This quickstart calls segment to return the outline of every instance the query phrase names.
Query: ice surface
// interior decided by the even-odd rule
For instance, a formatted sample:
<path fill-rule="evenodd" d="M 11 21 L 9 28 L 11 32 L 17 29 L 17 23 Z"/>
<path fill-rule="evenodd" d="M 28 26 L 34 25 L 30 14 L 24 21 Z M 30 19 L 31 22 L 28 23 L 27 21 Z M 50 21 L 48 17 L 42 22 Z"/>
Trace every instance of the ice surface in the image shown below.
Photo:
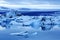
<path fill-rule="evenodd" d="M 14 13 L 14 9 L 13 11 L 7 13 L 3 15 L 4 14 L 0 14 L 0 24 L 2 27 L 11 28 L 17 27 L 15 28 L 24 27 L 31 27 L 35 29 L 39 29 L 41 27 L 42 30 L 51 30 L 53 27 L 53 25 L 60 25 L 59 21 L 60 23 L 60 16 L 27 16 L 29 15 L 23 16 L 25 15 L 20 16 L 16 16 L 15 11 Z M 13 13 L 13 14 L 12 15 L 12 13 Z M 5 16 L 4 17 L 4 15 L 5 15 Z M 48 26 L 49 25 L 51 26 Z"/>

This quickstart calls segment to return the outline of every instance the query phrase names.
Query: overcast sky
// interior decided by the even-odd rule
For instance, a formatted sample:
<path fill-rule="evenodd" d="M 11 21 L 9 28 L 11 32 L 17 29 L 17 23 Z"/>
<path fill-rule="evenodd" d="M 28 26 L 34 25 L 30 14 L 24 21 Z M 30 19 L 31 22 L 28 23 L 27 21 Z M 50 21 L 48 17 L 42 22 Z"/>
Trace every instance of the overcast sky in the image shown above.
<path fill-rule="evenodd" d="M 60 0 L 0 0 L 3 1 L 6 3 L 8 2 L 10 4 L 60 4 Z"/>
<path fill-rule="evenodd" d="M 13 7 L 28 7 L 35 8 L 37 7 L 40 8 L 38 7 L 43 8 L 48 8 L 46 7 L 51 8 L 56 8 L 57 7 L 58 9 L 60 6 L 60 0 L 0 0 L 0 6 L 4 6 Z M 34 7 L 34 6 L 35 6 L 36 7 Z M 54 7 L 54 6 L 55 6 L 55 7 Z"/>

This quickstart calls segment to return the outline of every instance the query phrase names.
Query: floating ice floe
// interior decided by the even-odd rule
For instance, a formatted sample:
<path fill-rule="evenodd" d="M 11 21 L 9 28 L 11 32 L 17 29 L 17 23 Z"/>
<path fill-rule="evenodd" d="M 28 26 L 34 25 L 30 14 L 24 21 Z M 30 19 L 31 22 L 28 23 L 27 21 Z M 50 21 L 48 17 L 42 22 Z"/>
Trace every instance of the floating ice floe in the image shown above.
<path fill-rule="evenodd" d="M 31 32 L 34 30 L 30 31 L 25 31 L 13 33 L 10 33 L 11 36 L 19 36 L 27 38 L 31 36 L 34 36 L 38 34 L 37 32 Z"/>
<path fill-rule="evenodd" d="M 60 29 L 59 25 L 55 25 L 52 29 L 53 30 L 60 30 Z"/>
<path fill-rule="evenodd" d="M 15 33 L 10 33 L 10 35 L 15 36 L 20 36 L 26 38 L 30 37 L 28 36 L 28 32 L 26 31 L 27 32 L 23 32 Z"/>
<path fill-rule="evenodd" d="M 22 36 L 24 36 L 28 34 L 29 33 L 24 32 L 21 32 L 17 33 L 11 33 L 10 35 Z"/>
<path fill-rule="evenodd" d="M 0 30 L 5 30 L 7 28 L 0 26 Z"/>

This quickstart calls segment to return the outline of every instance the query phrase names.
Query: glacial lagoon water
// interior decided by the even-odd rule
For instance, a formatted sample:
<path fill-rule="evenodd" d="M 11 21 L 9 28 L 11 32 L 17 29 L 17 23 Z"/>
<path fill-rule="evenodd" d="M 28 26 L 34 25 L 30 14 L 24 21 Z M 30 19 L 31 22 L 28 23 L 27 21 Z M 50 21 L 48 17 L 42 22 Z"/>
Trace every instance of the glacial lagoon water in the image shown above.
<path fill-rule="evenodd" d="M 46 31 L 37 31 L 37 34 L 36 32 L 32 32 L 30 35 L 29 33 L 27 37 L 27 34 L 26 36 L 20 35 L 16 34 L 18 35 L 11 35 L 11 33 L 20 33 L 21 32 L 20 29 L 6 29 L 8 30 L 4 30 L 0 31 L 0 40 L 60 40 L 60 30 L 56 29 L 58 30 Z M 32 35 L 32 33 L 34 34 L 36 35 Z M 31 29 L 31 31 L 32 31 L 32 30 Z"/>

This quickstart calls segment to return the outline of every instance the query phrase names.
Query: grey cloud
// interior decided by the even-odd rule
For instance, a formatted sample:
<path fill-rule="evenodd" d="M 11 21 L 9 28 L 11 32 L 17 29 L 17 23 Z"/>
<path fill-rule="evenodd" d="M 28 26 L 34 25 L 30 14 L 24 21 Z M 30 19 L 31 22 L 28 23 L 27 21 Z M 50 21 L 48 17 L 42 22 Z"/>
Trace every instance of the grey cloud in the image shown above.
<path fill-rule="evenodd" d="M 35 4 L 49 4 L 47 3 L 52 4 L 59 4 L 60 6 L 60 0 L 3 0 L 11 4 L 30 4 L 28 3 Z"/>

